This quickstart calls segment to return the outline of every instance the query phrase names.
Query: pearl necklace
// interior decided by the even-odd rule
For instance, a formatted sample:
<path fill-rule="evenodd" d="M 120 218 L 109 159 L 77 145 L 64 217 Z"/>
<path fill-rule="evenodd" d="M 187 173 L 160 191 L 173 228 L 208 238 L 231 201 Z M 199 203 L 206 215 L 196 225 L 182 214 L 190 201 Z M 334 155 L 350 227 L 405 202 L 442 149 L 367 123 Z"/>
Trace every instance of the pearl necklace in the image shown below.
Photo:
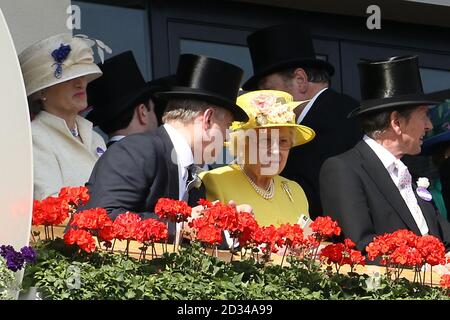
<path fill-rule="evenodd" d="M 274 194 L 274 180 L 273 177 L 270 181 L 268 188 L 265 190 L 258 186 L 247 174 L 244 169 L 243 165 L 239 165 L 239 167 L 253 188 L 256 192 L 258 194 L 265 199 L 269 199 L 273 198 Z"/>

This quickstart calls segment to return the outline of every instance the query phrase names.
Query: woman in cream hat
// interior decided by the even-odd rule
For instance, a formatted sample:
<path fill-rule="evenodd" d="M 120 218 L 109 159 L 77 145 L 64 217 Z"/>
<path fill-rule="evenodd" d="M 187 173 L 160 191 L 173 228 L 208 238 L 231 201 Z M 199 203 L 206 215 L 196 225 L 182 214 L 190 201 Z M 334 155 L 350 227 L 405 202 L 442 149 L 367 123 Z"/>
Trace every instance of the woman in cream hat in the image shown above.
<path fill-rule="evenodd" d="M 311 141 L 315 135 L 314 131 L 307 127 L 296 124 L 293 110 L 303 102 L 293 102 L 293 97 L 286 92 L 273 90 L 260 90 L 246 93 L 238 97 L 237 104 L 245 111 L 249 118 L 248 122 L 234 122 L 231 127 L 230 141 L 229 145 L 231 154 L 237 156 L 236 163 L 207 172 L 200 175 L 206 189 L 207 199 L 211 201 L 218 200 L 227 204 L 232 199 L 237 203 L 249 204 L 252 208 L 257 222 L 261 225 L 279 225 L 283 223 L 297 223 L 301 215 L 309 216 L 308 211 L 308 202 L 302 188 L 296 182 L 283 178 L 279 174 L 284 168 L 291 148 Z"/>
<path fill-rule="evenodd" d="M 83 186 L 89 178 L 93 167 L 98 158 L 106 149 L 104 141 L 99 134 L 93 131 L 91 122 L 77 114 L 87 107 L 86 87 L 89 82 L 101 76 L 102 72 L 94 62 L 92 48 L 92 40 L 73 36 L 69 34 L 59 34 L 40 41 L 28 47 L 19 55 L 19 59 L 23 75 L 31 113 L 34 117 L 31 124 L 33 145 L 34 171 L 34 198 L 39 200 L 49 196 L 57 195 L 61 187 L 68 186 Z"/>

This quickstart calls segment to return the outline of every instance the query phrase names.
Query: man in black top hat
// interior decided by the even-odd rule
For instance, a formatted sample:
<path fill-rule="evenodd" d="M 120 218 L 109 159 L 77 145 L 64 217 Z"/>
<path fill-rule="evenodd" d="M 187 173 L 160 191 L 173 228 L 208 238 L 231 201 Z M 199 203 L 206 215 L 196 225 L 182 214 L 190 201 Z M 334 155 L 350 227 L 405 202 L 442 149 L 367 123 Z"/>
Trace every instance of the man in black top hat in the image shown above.
<path fill-rule="evenodd" d="M 163 119 L 164 125 L 153 131 L 131 135 L 114 144 L 97 162 L 87 184 L 90 196 L 90 200 L 85 208 L 104 207 L 112 218 L 127 211 L 138 213 L 143 218 L 155 217 L 153 210 L 158 199 L 164 197 L 189 201 L 190 205 L 196 205 L 196 200 L 188 194 L 189 186 L 199 186 L 190 182 L 194 176 L 194 164 L 200 165 L 205 162 L 204 151 L 209 148 L 208 155 L 214 156 L 214 150 L 221 151 L 226 130 L 233 120 L 246 121 L 248 118 L 244 111 L 235 104 L 243 72 L 239 67 L 216 59 L 190 54 L 185 54 L 180 56 L 176 77 L 176 85 L 169 91 L 157 93 L 158 97 L 168 100 Z M 204 197 L 200 189 L 193 188 L 198 197 Z M 169 229 L 169 234 L 174 235 L 174 229 Z M 216 148 L 211 148 L 213 142 Z"/>
<path fill-rule="evenodd" d="M 329 157 L 343 152 L 353 147 L 363 134 L 354 119 L 347 119 L 348 113 L 359 105 L 357 101 L 350 97 L 339 93 L 329 88 L 330 78 L 334 73 L 334 66 L 323 60 L 317 59 L 309 31 L 305 26 L 298 24 L 285 24 L 262 29 L 250 35 L 247 40 L 252 59 L 254 74 L 243 86 L 245 90 L 268 89 L 287 91 L 297 100 L 311 100 L 303 109 L 296 108 L 297 122 L 312 128 L 316 133 L 315 139 L 309 143 L 292 149 L 286 166 L 281 175 L 298 182 L 305 191 L 309 204 L 309 213 L 312 219 L 323 214 L 319 194 L 319 173 L 322 163 Z"/>
<path fill-rule="evenodd" d="M 437 103 L 431 100 L 423 93 L 417 57 L 412 56 L 390 58 L 384 61 L 363 62 L 358 65 L 360 74 L 362 101 L 360 106 L 349 115 L 359 119 L 365 133 L 363 140 L 350 150 L 340 155 L 327 159 L 323 165 L 320 174 L 321 197 L 324 211 L 338 222 L 342 229 L 343 236 L 351 238 L 355 242 L 358 249 L 363 251 L 375 236 L 405 228 L 419 235 L 432 235 L 441 239 L 448 251 L 450 247 L 450 224 L 438 214 L 430 203 L 430 195 L 426 188 L 418 188 L 401 159 L 403 155 L 418 155 L 421 151 L 422 140 L 426 132 L 432 128 L 428 113 L 428 106 Z"/>
<path fill-rule="evenodd" d="M 168 90 L 175 80 L 175 76 L 162 78 L 148 82 L 145 82 L 134 57 L 132 51 L 126 51 L 107 60 L 99 66 L 103 73 L 103 76 L 90 83 L 87 90 L 88 94 L 89 104 L 94 109 L 85 117 L 96 125 L 109 136 L 108 147 L 128 135 L 152 130 L 157 128 L 161 119 L 162 112 L 165 107 L 165 102 L 155 97 L 155 93 L 162 91 Z"/>

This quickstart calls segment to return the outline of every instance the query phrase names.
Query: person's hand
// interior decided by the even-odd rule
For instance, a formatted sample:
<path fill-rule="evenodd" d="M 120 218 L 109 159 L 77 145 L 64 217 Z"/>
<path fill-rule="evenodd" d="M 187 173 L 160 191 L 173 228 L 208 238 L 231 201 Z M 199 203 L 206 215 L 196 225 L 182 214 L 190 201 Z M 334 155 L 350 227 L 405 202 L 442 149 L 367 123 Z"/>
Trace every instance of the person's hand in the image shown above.
<path fill-rule="evenodd" d="M 237 210 L 237 212 L 245 212 L 253 214 L 253 210 L 251 206 L 249 204 L 245 204 L 237 205 L 235 201 L 234 200 L 230 200 L 228 204 L 229 205 Z"/>
<path fill-rule="evenodd" d="M 450 251 L 445 254 L 446 262 L 448 263 L 450 260 Z"/>
<path fill-rule="evenodd" d="M 193 207 L 191 213 L 191 217 L 187 220 L 190 221 L 197 218 L 201 216 L 205 208 L 201 205 L 196 205 L 198 206 Z"/>
<path fill-rule="evenodd" d="M 192 235 L 193 231 L 189 226 L 189 224 L 192 220 L 197 218 L 201 216 L 202 215 L 205 208 L 201 205 L 199 205 L 197 206 L 192 208 L 191 215 L 192 216 L 188 218 L 186 223 L 183 224 L 183 228 L 182 232 L 183 236 L 184 237 L 188 239 L 192 239 Z"/>

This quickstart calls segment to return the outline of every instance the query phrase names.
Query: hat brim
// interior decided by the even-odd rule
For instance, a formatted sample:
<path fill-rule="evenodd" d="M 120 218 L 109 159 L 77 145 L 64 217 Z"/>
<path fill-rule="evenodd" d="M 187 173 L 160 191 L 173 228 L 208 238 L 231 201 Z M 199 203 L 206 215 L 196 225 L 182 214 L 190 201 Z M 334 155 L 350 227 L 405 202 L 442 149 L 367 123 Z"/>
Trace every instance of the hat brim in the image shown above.
<path fill-rule="evenodd" d="M 315 135 L 316 135 L 314 130 L 309 127 L 303 125 L 293 124 L 271 124 L 267 125 L 256 127 L 256 129 L 270 128 L 279 127 L 289 127 L 294 128 L 294 139 L 292 147 L 293 147 L 305 144 L 309 142 L 314 139 Z"/>
<path fill-rule="evenodd" d="M 248 121 L 248 117 L 246 113 L 233 101 L 229 100 L 210 92 L 203 90 L 191 88 L 178 87 L 174 87 L 172 91 L 159 92 L 154 95 L 157 97 L 165 100 L 176 99 L 195 99 L 205 101 L 226 109 L 230 111 L 233 115 L 235 121 Z"/>
<path fill-rule="evenodd" d="M 35 93 L 39 91 L 57 84 L 74 79 L 79 77 L 86 76 L 88 83 L 98 78 L 103 74 L 99 67 L 95 64 L 78 64 L 67 68 L 63 70 L 63 74 L 60 78 L 56 78 L 53 74 L 49 75 L 42 79 L 37 80 L 40 84 L 27 89 L 27 96 L 30 96 Z"/>
<path fill-rule="evenodd" d="M 143 86 L 124 96 L 119 100 L 117 102 L 114 106 L 110 106 L 110 108 L 96 108 L 94 105 L 92 110 L 86 115 L 86 119 L 92 122 L 95 126 L 101 125 L 106 122 L 110 121 L 122 113 L 131 108 L 135 108 L 138 102 L 146 99 L 150 99 L 155 92 L 165 89 L 161 86 L 153 85 L 150 81 Z"/>
<path fill-rule="evenodd" d="M 429 99 L 428 100 L 426 95 L 417 95 L 415 100 L 414 97 L 409 97 L 404 99 L 400 97 L 398 98 L 391 98 L 368 100 L 364 101 L 360 106 L 352 111 L 348 114 L 347 118 L 351 118 L 361 115 L 393 108 L 398 107 L 416 106 L 425 105 L 433 106 L 441 103 L 440 102 Z"/>
<path fill-rule="evenodd" d="M 260 70 L 247 80 L 242 87 L 246 91 L 250 91 L 259 89 L 258 84 L 261 79 L 272 73 L 280 71 L 286 69 L 296 67 L 300 68 L 305 67 L 317 67 L 326 69 L 331 76 L 334 74 L 335 70 L 331 64 L 326 61 L 318 59 L 293 59 L 295 60 L 283 61 L 279 63 L 273 64 L 265 68 Z"/>

